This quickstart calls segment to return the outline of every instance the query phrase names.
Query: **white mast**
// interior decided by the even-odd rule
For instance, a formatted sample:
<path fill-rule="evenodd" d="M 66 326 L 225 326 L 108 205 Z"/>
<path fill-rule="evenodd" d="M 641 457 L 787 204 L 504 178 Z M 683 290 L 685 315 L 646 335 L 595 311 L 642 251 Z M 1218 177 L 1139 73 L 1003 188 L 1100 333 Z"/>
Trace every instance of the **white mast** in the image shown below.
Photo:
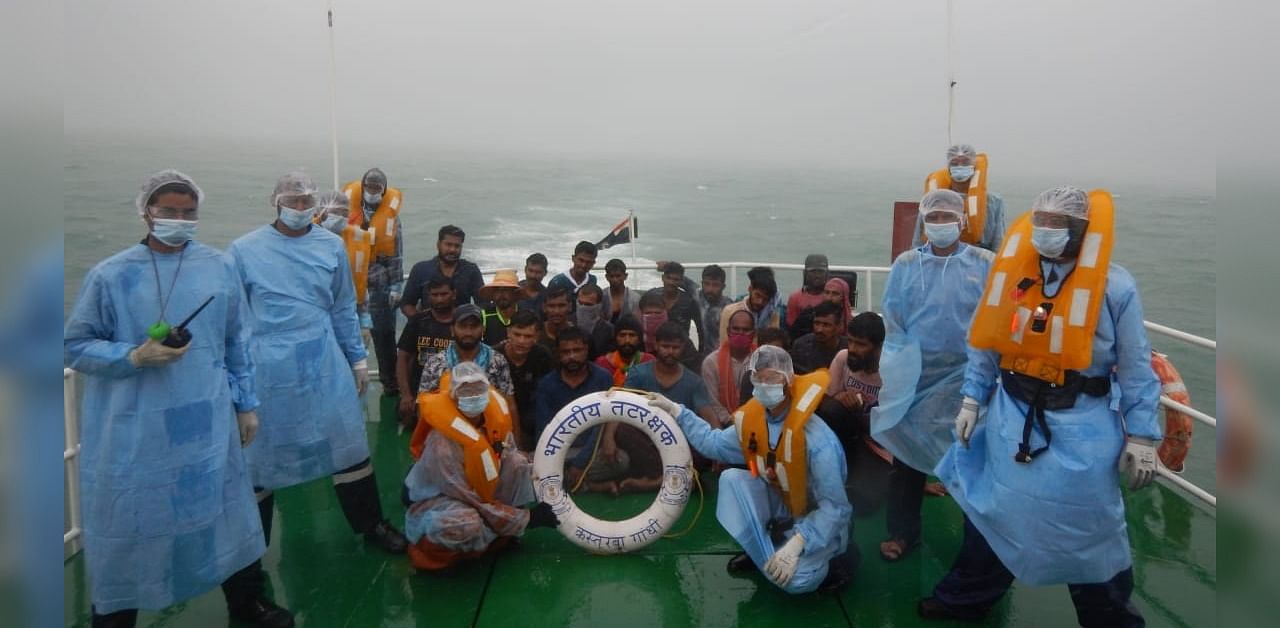
<path fill-rule="evenodd" d="M 330 75 L 329 80 L 331 108 L 331 133 L 333 189 L 340 189 L 338 139 L 336 106 L 337 102 L 336 93 L 336 57 L 334 39 L 334 0 L 328 0 L 328 20 L 330 65 L 329 63 Z"/>
<path fill-rule="evenodd" d="M 946 66 L 948 89 L 947 147 L 953 145 L 952 134 L 954 122 L 955 96 L 956 83 L 952 60 L 953 18 L 953 0 L 947 0 L 946 23 Z"/>

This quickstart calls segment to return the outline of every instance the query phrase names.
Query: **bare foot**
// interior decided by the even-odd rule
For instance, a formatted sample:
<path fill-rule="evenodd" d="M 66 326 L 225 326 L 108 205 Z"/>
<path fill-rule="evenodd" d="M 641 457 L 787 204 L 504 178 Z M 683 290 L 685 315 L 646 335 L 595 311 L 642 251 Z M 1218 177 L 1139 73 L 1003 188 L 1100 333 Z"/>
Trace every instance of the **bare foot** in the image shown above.
<path fill-rule="evenodd" d="M 639 478 L 629 477 L 622 480 L 619 486 L 620 491 L 624 493 L 631 493 L 655 491 L 661 486 L 662 479 L 658 478 Z"/>
<path fill-rule="evenodd" d="M 940 482 L 927 482 L 924 488 L 924 494 L 929 496 L 938 497 L 949 495 L 944 485 Z"/>
<path fill-rule="evenodd" d="M 619 487 L 617 483 L 613 481 L 604 481 L 600 482 L 586 482 L 583 489 L 588 492 L 606 493 L 616 497 L 619 493 Z"/>

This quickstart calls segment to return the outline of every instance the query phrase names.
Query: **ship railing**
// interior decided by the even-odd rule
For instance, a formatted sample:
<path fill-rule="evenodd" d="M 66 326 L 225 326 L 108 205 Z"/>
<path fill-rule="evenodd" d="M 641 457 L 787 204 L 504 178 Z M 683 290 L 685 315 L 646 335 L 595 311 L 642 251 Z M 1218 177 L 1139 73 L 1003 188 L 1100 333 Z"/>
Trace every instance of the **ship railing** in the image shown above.
<path fill-rule="evenodd" d="M 78 552 L 82 545 L 82 523 L 80 507 L 80 490 L 78 458 L 80 454 L 79 425 L 79 403 L 76 382 L 76 373 L 71 369 L 64 369 L 65 483 L 64 487 L 68 513 L 64 541 L 67 556 Z M 886 266 L 866 266 L 830 265 L 831 270 L 858 273 L 858 284 L 860 309 L 876 309 L 876 278 L 888 275 L 890 268 Z M 803 271 L 803 264 L 788 264 L 745 262 L 718 262 L 727 274 L 727 295 L 739 295 L 738 272 L 758 266 L 770 266 L 776 270 Z M 1161 465 L 1157 469 L 1160 479 L 1216 509 L 1216 496 Z M 1147 331 L 1216 353 L 1216 341 L 1146 320 Z M 1160 405 L 1185 413 L 1204 424 L 1217 428 L 1216 417 L 1162 395 Z M 684 263 L 685 269 L 700 269 L 712 263 Z M 374 380 L 377 376 L 376 372 L 370 374 Z"/>

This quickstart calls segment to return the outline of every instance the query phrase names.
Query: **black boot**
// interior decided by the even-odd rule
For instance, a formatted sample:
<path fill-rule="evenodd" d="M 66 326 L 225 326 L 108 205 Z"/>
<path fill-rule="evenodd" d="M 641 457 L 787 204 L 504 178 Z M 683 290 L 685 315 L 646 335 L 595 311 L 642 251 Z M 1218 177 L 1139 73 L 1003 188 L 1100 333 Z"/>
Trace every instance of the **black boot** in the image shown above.
<path fill-rule="evenodd" d="M 263 597 L 256 597 L 227 607 L 232 620 L 264 628 L 292 628 L 295 624 L 292 614 L 284 608 L 278 606 L 271 601 Z"/>
<path fill-rule="evenodd" d="M 391 554 L 404 554 L 407 550 L 408 544 L 407 537 L 386 520 L 382 520 L 371 530 L 364 533 L 365 540 L 372 543 Z"/>
<path fill-rule="evenodd" d="M 254 487 L 255 497 L 258 501 L 257 504 L 259 511 L 261 523 L 263 531 L 265 544 L 269 546 L 273 522 L 274 500 L 274 493 L 265 489 L 258 487 Z M 265 493 L 265 497 L 257 497 Z"/>
<path fill-rule="evenodd" d="M 136 609 L 126 609 L 103 615 L 98 615 L 95 610 L 92 615 L 92 628 L 133 628 L 136 624 L 138 612 Z"/>
<path fill-rule="evenodd" d="M 757 570 L 756 566 L 748 554 L 744 552 L 733 556 L 728 562 L 726 566 L 727 571 L 731 574 L 736 574 L 747 573 Z"/>
<path fill-rule="evenodd" d="M 846 588 L 856 572 L 858 567 L 860 554 L 858 549 L 851 544 L 846 552 L 835 557 L 829 561 L 828 574 L 817 590 L 822 593 L 840 592 Z"/>

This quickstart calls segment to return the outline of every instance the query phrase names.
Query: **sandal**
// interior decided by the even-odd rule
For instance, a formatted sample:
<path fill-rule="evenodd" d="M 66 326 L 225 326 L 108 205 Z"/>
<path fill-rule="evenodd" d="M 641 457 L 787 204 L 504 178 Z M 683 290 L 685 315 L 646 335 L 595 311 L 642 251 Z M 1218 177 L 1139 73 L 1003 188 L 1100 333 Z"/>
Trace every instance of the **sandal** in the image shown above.
<path fill-rule="evenodd" d="M 924 495 L 932 497 L 939 497 L 946 496 L 949 494 L 944 484 L 940 482 L 926 482 L 924 489 Z"/>
<path fill-rule="evenodd" d="M 909 542 L 904 539 L 898 538 L 892 538 L 881 542 L 879 548 L 882 559 L 889 562 L 896 562 L 911 552 L 911 550 L 919 545 L 919 539 Z"/>

